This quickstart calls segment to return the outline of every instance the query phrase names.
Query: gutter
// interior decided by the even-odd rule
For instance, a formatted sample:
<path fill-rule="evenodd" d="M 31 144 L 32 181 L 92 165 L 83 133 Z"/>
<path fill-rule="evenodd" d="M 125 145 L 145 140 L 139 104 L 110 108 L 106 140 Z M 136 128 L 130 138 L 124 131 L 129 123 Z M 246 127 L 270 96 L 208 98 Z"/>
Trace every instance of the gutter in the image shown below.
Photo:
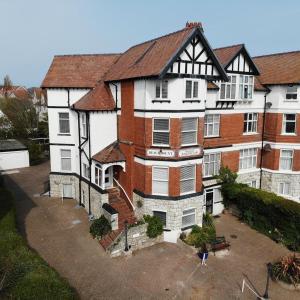
<path fill-rule="evenodd" d="M 117 141 L 119 141 L 119 130 L 118 132 L 119 127 L 118 114 L 118 85 L 112 82 L 111 83 L 115 88 L 115 92 L 116 105 L 115 107 L 116 115 L 117 127 L 116 125 L 117 129 Z"/>

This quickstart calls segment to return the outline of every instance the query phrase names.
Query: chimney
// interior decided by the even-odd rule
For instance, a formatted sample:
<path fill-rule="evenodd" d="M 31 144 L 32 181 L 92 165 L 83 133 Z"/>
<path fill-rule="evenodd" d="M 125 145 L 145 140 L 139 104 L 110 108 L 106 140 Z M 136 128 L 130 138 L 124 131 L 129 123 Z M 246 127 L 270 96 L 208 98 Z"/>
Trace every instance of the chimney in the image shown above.
<path fill-rule="evenodd" d="M 203 30 L 202 23 L 200 22 L 186 22 L 186 28 L 196 28 L 198 27 L 202 32 Z"/>

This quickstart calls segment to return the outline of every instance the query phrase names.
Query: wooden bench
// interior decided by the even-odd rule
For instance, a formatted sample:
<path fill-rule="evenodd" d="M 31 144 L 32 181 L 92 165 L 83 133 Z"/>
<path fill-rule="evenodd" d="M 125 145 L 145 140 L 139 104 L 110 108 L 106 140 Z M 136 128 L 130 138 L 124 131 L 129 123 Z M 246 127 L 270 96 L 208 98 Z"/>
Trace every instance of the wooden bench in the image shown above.
<path fill-rule="evenodd" d="M 226 241 L 225 237 L 223 236 L 218 236 L 220 237 L 216 237 L 216 239 L 212 242 L 211 243 L 211 251 L 214 252 L 214 256 L 216 251 L 227 249 L 228 251 L 230 248 L 230 243 Z"/>

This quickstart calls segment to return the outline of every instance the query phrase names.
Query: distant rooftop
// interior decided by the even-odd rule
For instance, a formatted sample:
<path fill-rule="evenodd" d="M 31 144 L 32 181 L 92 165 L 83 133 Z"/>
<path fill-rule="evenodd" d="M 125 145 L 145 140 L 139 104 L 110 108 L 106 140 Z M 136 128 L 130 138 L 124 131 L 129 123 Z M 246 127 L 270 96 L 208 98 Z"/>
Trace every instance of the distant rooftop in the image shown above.
<path fill-rule="evenodd" d="M 21 150 L 25 150 L 28 148 L 20 142 L 14 139 L 9 139 L 7 140 L 0 140 L 0 152 L 13 151 Z"/>

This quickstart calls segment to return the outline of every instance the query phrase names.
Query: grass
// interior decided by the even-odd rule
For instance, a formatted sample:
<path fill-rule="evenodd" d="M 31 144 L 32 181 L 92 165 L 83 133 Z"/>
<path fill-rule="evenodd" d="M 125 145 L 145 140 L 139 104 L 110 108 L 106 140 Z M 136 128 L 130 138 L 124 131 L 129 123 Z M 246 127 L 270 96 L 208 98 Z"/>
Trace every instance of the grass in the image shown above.
<path fill-rule="evenodd" d="M 17 231 L 16 226 L 15 212 L 12 194 L 4 188 L 0 186 L 0 299 L 20 299 L 24 300 L 31 299 L 78 299 L 76 292 L 68 283 L 35 252 L 29 248 L 24 240 Z"/>

